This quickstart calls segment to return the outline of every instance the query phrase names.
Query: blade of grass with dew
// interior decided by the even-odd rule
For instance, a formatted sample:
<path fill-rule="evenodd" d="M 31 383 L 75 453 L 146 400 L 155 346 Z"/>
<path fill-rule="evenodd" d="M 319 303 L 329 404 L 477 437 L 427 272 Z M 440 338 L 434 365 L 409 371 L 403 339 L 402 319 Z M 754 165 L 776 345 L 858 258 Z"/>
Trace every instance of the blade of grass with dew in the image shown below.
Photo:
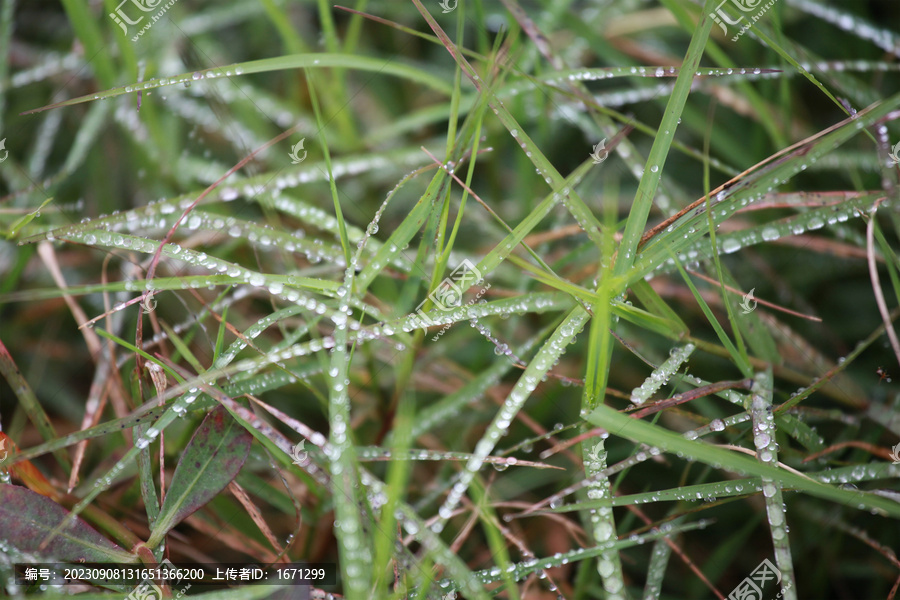
<path fill-rule="evenodd" d="M 505 590 L 508 598 L 512 600 L 519 600 L 520 596 L 513 573 L 514 568 L 511 563 L 506 541 L 498 526 L 499 522 L 491 504 L 489 493 L 481 479 L 476 476 L 470 488 L 472 495 L 474 509 L 477 513 L 487 540 L 489 550 L 496 565 L 500 569 L 503 585 L 500 589 Z"/>
<path fill-rule="evenodd" d="M 151 446 L 147 445 L 136 457 L 140 492 L 147 518 L 148 526 L 151 530 L 155 527 L 160 511 L 160 501 L 154 478 L 151 451 Z M 136 437 L 141 438 L 145 436 L 149 425 L 142 426 L 138 425 L 133 432 Z M 154 554 L 158 560 L 163 559 L 158 547 Z"/>
<path fill-rule="evenodd" d="M 57 438 L 56 431 L 34 392 L 21 372 L 2 340 L 0 340 L 0 373 L 12 390 L 20 405 L 45 441 L 49 442 Z M 71 463 L 67 454 L 61 450 L 54 451 L 54 457 L 67 474 L 71 469 Z"/>
<path fill-rule="evenodd" d="M 789 600 L 796 600 L 797 596 L 793 563 L 787 531 L 786 512 L 780 483 L 766 477 L 761 477 L 762 491 L 777 565 L 782 575 L 782 595 Z M 751 392 L 749 409 L 753 418 L 754 443 L 757 459 L 763 464 L 778 466 L 778 461 L 776 437 L 777 431 L 776 422 L 771 412 L 772 402 L 772 377 L 771 368 L 764 372 L 757 373 L 754 379 L 754 385 Z"/>
<path fill-rule="evenodd" d="M 610 309 L 614 293 L 613 273 L 614 239 L 610 233 L 605 233 L 602 237 L 601 253 L 599 258 L 597 296 L 590 306 L 592 313 L 589 334 L 585 382 L 581 402 L 581 416 L 604 402 L 613 351 L 611 329 L 614 325 Z M 594 544 L 603 546 L 615 542 L 617 533 L 616 523 L 611 505 L 612 491 L 609 480 L 605 473 L 607 466 L 607 453 L 602 435 L 595 443 L 589 453 L 586 441 L 582 445 L 583 462 L 588 499 L 600 501 L 602 506 L 588 511 L 587 517 L 591 524 Z M 621 558 L 616 548 L 598 555 L 597 570 L 607 596 L 612 600 L 624 600 L 627 596 Z M 604 218 L 609 232 L 615 219 L 615 206 L 609 198 L 604 204 Z M 608 198 L 614 197 L 611 193 Z"/>
<path fill-rule="evenodd" d="M 846 200 L 838 206 L 829 206 L 812 209 L 797 215 L 723 234 L 717 234 L 717 254 L 737 252 L 740 248 L 767 242 L 772 242 L 783 237 L 789 237 L 845 221 L 859 216 L 859 210 L 872 207 L 876 194 Z M 690 246 L 682 253 L 700 260 L 711 258 L 713 253 L 709 244 L 704 241 Z"/>
<path fill-rule="evenodd" d="M 735 347 L 708 305 L 694 285 L 690 277 L 685 271 L 680 261 L 673 255 L 672 259 L 697 302 L 710 324 L 714 329 L 721 343 L 728 351 L 735 364 L 741 371 L 746 378 L 752 376 L 752 370 L 745 352 L 741 352 Z"/>
<path fill-rule="evenodd" d="M 466 122 L 463 133 L 472 130 L 471 140 L 472 144 L 471 158 L 466 175 L 466 180 L 455 221 L 444 248 L 439 252 L 430 289 L 437 285 L 436 276 L 444 271 L 463 219 L 467 199 L 474 174 L 485 116 L 488 106 L 489 95 L 479 91 L 479 96 L 470 117 Z M 456 138 L 456 129 L 459 118 L 459 101 L 461 90 L 462 70 L 457 66 L 454 81 L 454 92 L 451 98 L 450 118 L 448 130 L 446 156 L 452 156 L 454 149 L 451 144 Z M 488 72 L 498 71 L 497 75 L 489 81 L 490 89 L 502 85 L 507 73 L 507 66 L 495 63 L 502 38 L 497 36 L 491 58 L 487 68 Z M 438 247 L 442 244 L 446 226 L 446 220 L 449 216 L 450 198 L 449 192 L 445 197 L 441 222 L 440 236 L 437 241 Z M 465 5 L 457 16 L 461 24 L 465 18 Z M 458 46 L 461 46 L 465 29 L 460 26 Z M 508 230 L 506 223 L 498 215 L 491 213 Z"/>
<path fill-rule="evenodd" d="M 556 567 L 598 556 L 605 552 L 621 550 L 661 538 L 667 535 L 700 529 L 704 529 L 709 525 L 709 521 L 700 521 L 677 526 L 666 524 L 657 532 L 645 534 L 634 539 L 616 540 L 590 548 L 573 550 L 556 556 L 514 564 L 515 570 L 510 574 L 517 580 L 523 579 L 528 575 L 538 571 Z M 482 582 L 486 584 L 498 581 L 502 574 L 497 570 L 483 570 L 475 574 Z"/>
<path fill-rule="evenodd" d="M 491 387 L 497 384 L 503 376 L 511 370 L 514 366 L 511 361 L 496 361 L 457 391 L 446 396 L 432 405 L 418 412 L 410 434 L 412 439 L 416 439 L 452 418 L 461 414 L 468 405 L 482 395 Z M 515 350 L 516 355 L 521 356 L 529 351 L 550 332 L 545 330 L 540 334 L 529 339 Z M 394 437 L 390 433 L 387 438 L 388 443 Z"/>
<path fill-rule="evenodd" d="M 331 379 L 328 396 L 328 418 L 332 451 L 328 457 L 331 468 L 335 514 L 341 525 L 334 528 L 339 546 L 340 566 L 347 595 L 352 598 L 362 597 L 371 590 L 373 550 L 371 539 L 363 535 L 363 517 L 360 513 L 360 506 L 358 465 L 351 436 L 350 401 L 347 386 L 352 349 L 348 348 L 348 323 L 352 314 L 349 303 L 354 293 L 355 264 L 350 248 L 334 177 L 328 176 L 346 267 L 343 284 L 336 292 L 339 304 L 337 312 L 329 315 L 334 324 L 334 341 L 329 372 Z M 319 137 L 327 168 L 331 170 L 329 150 L 312 75 L 307 72 L 307 83 L 320 132 Z"/>
<path fill-rule="evenodd" d="M 483 600 L 489 600 L 490 596 L 485 591 L 479 581 L 457 554 L 445 545 L 443 541 L 433 528 L 423 521 L 413 508 L 402 502 L 398 502 L 397 507 L 399 514 L 398 520 L 404 529 L 417 539 L 427 552 L 435 558 L 435 562 L 443 564 L 451 574 L 455 585 L 469 596 Z M 363 470 L 361 474 L 361 482 L 375 494 L 386 494 L 385 485 L 374 476 Z M 442 590 L 447 591 L 450 586 L 442 581 L 441 586 Z"/>
<path fill-rule="evenodd" d="M 589 499 L 596 502 L 598 506 L 587 511 L 592 526 L 593 542 L 604 547 L 616 540 L 616 524 L 613 514 L 611 501 L 612 495 L 609 479 L 601 473 L 607 468 L 607 453 L 602 437 L 594 442 L 592 450 L 588 452 L 585 445 L 583 452 L 587 457 L 584 461 L 585 474 L 588 479 L 587 486 L 587 495 Z M 627 597 L 621 559 L 617 549 L 613 548 L 598 555 L 597 571 L 601 578 L 606 597 L 612 600 L 623 600 Z M 592 345 L 596 344 L 592 338 Z"/>
<path fill-rule="evenodd" d="M 8 231 L 5 232 L 5 236 L 8 241 L 17 237 L 18 237 L 18 233 L 22 228 L 31 223 L 33 219 L 41 214 L 41 210 L 45 208 L 48 204 L 54 200 L 52 196 L 43 201 L 41 205 L 34 210 L 18 219 L 12 224 Z"/>
<path fill-rule="evenodd" d="M 249 201 L 260 202 L 259 193 L 270 189 L 276 191 L 296 187 L 301 184 L 327 180 L 324 162 L 318 162 L 248 177 L 223 184 L 216 194 L 210 194 L 204 202 L 208 204 L 215 201 L 228 202 L 243 196 Z M 186 209 L 203 190 L 195 190 L 190 192 L 103 217 L 96 217 L 83 223 L 68 224 L 22 241 L 28 243 L 45 239 L 44 234 L 61 234 L 67 232 L 101 228 L 118 224 L 130 226 L 131 222 L 153 216 L 158 218 L 172 213 L 178 207 Z M 353 175 L 368 174 L 372 176 L 386 177 L 404 165 L 417 166 L 425 162 L 421 150 L 410 150 L 390 151 L 386 153 L 352 155 L 333 160 L 333 178 L 338 179 Z M 337 221 L 323 210 L 290 196 L 281 196 L 274 201 L 275 207 L 313 226 L 331 232 Z M 351 241 L 357 241 L 363 235 L 361 230 L 352 227 Z"/>
<path fill-rule="evenodd" d="M 21 450 L 12 457 L 12 465 L 19 461 L 37 457 L 52 451 L 74 445 L 81 441 L 92 439 L 120 432 L 121 430 L 139 425 L 143 421 L 157 418 L 165 411 L 165 407 L 155 407 L 139 415 L 133 415 L 108 421 L 89 428 L 58 437 L 50 441 Z"/>
<path fill-rule="evenodd" d="M 700 62 L 712 24 L 709 14 L 715 4 L 714 0 L 705 0 L 702 11 L 703 15 L 698 26 L 694 31 L 684 60 L 682 70 L 677 79 L 659 129 L 663 130 L 662 134 L 657 133 L 650 151 L 641 180 L 628 216 L 612 273 L 615 277 L 622 277 L 631 272 L 640 242 L 667 157 L 693 81 L 694 74 Z"/>
<path fill-rule="evenodd" d="M 539 510 L 530 514 L 540 514 L 544 513 L 561 514 L 588 509 L 594 509 L 610 505 L 615 507 L 663 502 L 693 502 L 700 499 L 715 498 L 742 497 L 762 492 L 762 482 L 760 478 L 754 477 L 711 483 L 691 485 L 684 485 L 680 487 L 641 493 L 616 496 L 610 501 L 602 500 L 598 501 L 592 500 L 577 502 L 553 508 Z"/>
<path fill-rule="evenodd" d="M 412 448 L 407 448 L 401 452 L 394 448 L 388 449 L 377 446 L 356 447 L 357 456 L 360 462 L 393 461 L 401 462 L 454 460 L 461 461 L 470 459 L 473 454 L 462 452 L 450 452 Z M 489 463 L 503 467 L 517 466 L 541 469 L 563 469 L 561 467 L 539 462 L 490 456 L 485 459 Z"/>
<path fill-rule="evenodd" d="M 508 299 L 492 301 L 471 306 L 466 305 L 446 311 L 434 310 L 424 313 L 424 317 L 418 314 L 414 314 L 400 318 L 392 322 L 392 328 L 397 328 L 409 331 L 427 325 L 431 326 L 443 325 L 495 315 L 533 313 L 537 314 L 554 311 L 565 311 L 571 309 L 574 303 L 570 296 L 558 293 L 533 293 Z"/>
<path fill-rule="evenodd" d="M 673 347 L 670 351 L 670 356 L 646 378 L 640 387 L 634 389 L 631 394 L 631 402 L 639 406 L 644 403 L 663 386 L 667 384 L 670 378 L 681 368 L 682 364 L 686 362 L 695 349 L 693 344 L 688 343 L 682 347 Z"/>
<path fill-rule="evenodd" d="M 506 433 L 512 420 L 522 407 L 541 379 L 583 327 L 589 316 L 580 306 L 570 311 L 564 321 L 553 333 L 534 358 L 527 366 L 475 448 L 474 455 L 467 464 L 458 481 L 453 486 L 438 513 L 438 519 L 433 527 L 436 532 L 441 531 L 468 487 L 476 472 L 483 466 L 484 458 L 492 452 L 500 438 Z"/>
<path fill-rule="evenodd" d="M 530 161 L 552 189 L 559 190 L 559 198 L 592 241 L 600 248 L 600 225 L 573 187 L 565 187 L 565 180 L 503 104 L 490 88 L 481 81 L 476 73 L 419 0 L 412 0 L 420 13 L 448 50 L 459 66 L 477 89 L 488 96 L 490 106 L 504 126 L 517 141 Z"/>
<path fill-rule="evenodd" d="M 766 101 L 756 89 L 747 81 L 739 80 L 738 87 L 742 97 L 752 106 L 754 116 L 759 120 L 771 139 L 775 147 L 783 147 L 788 145 L 788 141 L 769 109 Z M 670 11 L 685 31 L 691 31 L 696 25 L 685 6 L 681 6 L 674 0 L 661 0 L 662 4 Z M 722 67 L 733 69 L 738 66 L 720 47 L 710 35 L 704 53 Z"/>
<path fill-rule="evenodd" d="M 287 70 L 321 68 L 340 68 L 372 72 L 387 75 L 391 75 L 421 84 L 450 97 L 451 89 L 444 81 L 425 70 L 417 68 L 398 62 L 360 56 L 328 53 L 314 53 L 311 54 L 290 55 L 233 64 L 225 67 L 218 67 L 147 80 L 143 82 L 111 88 L 97 93 L 78 97 L 27 111 L 21 114 L 32 114 L 37 112 L 79 104 L 90 101 L 106 99 L 134 92 L 136 86 L 146 90 L 202 80 Z M 79 0 L 64 0 L 67 4 L 79 2 Z"/>
<path fill-rule="evenodd" d="M 301 294 L 293 289 L 284 290 L 284 283 L 290 283 L 288 276 L 264 274 L 241 267 L 231 262 L 216 258 L 194 250 L 166 244 L 161 254 L 169 258 L 174 258 L 210 270 L 224 269 L 229 273 L 225 280 L 229 284 L 244 283 L 257 287 L 266 287 L 269 293 L 290 302 L 295 302 L 302 298 L 309 308 L 313 309 L 319 305 L 323 306 L 327 315 L 334 314 L 334 309 L 305 294 Z M 156 250 L 152 240 L 125 234 L 117 234 L 113 236 L 108 234 L 104 237 L 98 236 L 95 243 L 111 248 L 128 249 L 152 255 Z M 72 241 L 84 241 L 84 238 L 92 234 L 73 233 L 65 236 Z M 216 281 L 214 274 L 207 279 L 210 285 Z M 322 284 L 332 289 L 337 289 L 332 282 Z M 155 279 L 146 283 L 155 287 Z"/>
<path fill-rule="evenodd" d="M 749 378 L 749 359 L 740 328 L 735 323 L 733 303 L 728 301 L 727 293 L 724 282 L 723 269 L 718 253 L 713 252 L 713 263 L 715 272 L 718 278 L 723 304 L 734 335 L 737 350 L 741 359 L 740 365 L 745 365 L 744 376 Z M 714 249 L 718 247 L 716 240 L 716 228 L 714 222 L 710 199 L 709 165 L 708 160 L 703 162 L 703 187 L 710 247 Z M 714 318 L 706 306 L 704 312 L 715 328 L 720 339 L 728 347 L 724 342 L 730 340 L 721 328 L 717 321 L 713 324 Z M 712 119 L 715 113 L 714 106 L 710 109 L 709 120 L 710 124 L 704 136 L 704 156 L 709 157 L 709 142 Z M 687 277 L 679 264 L 679 269 L 684 277 Z M 699 298 L 699 293 L 698 295 L 692 286 L 692 293 Z"/>
<path fill-rule="evenodd" d="M 390 451 L 394 458 L 389 465 L 386 478 L 387 490 L 386 502 L 381 508 L 379 525 L 385 532 L 393 532 L 397 526 L 395 513 L 398 502 L 405 499 L 411 468 L 410 462 L 396 459 L 410 451 L 412 443 L 412 429 L 414 425 L 416 413 L 416 398 L 411 380 L 415 363 L 415 350 L 420 344 L 422 333 L 415 335 L 415 343 L 404 352 L 399 364 L 394 393 L 396 405 L 395 416 L 393 422 Z M 373 570 L 375 585 L 373 589 L 382 590 L 382 580 L 388 576 L 390 562 L 394 556 L 394 540 L 386 535 L 377 537 L 374 542 Z"/>
<path fill-rule="evenodd" d="M 753 172 L 732 185 L 726 186 L 715 194 L 715 223 L 721 223 L 739 209 L 749 204 L 767 192 L 769 188 L 787 181 L 826 154 L 847 141 L 860 130 L 883 118 L 900 105 L 900 95 L 895 95 L 879 104 L 864 109 L 852 118 L 844 120 L 821 133 L 795 145 L 758 165 Z M 701 219 L 706 220 L 703 209 L 699 208 L 684 215 L 671 225 L 671 229 L 651 238 L 645 244 L 628 279 L 642 278 L 659 266 L 669 257 L 670 251 L 677 254 L 683 252 L 705 234 L 706 228 L 701 226 Z M 740 246 L 727 245 L 722 248 L 716 251 L 733 252 Z M 792 233 L 802 233 L 804 229 L 798 226 Z M 814 222 L 813 227 L 822 226 Z"/>
<path fill-rule="evenodd" d="M 700 442 L 689 440 L 662 427 L 628 417 L 607 406 L 601 405 L 585 417 L 591 423 L 607 430 L 613 435 L 658 447 L 668 452 L 677 453 L 712 466 L 738 473 L 770 478 L 783 487 L 793 488 L 813 496 L 854 507 L 874 510 L 881 516 L 897 518 L 900 514 L 900 505 L 888 501 L 873 494 L 836 488 L 781 469 L 775 468 L 744 455 Z"/>
<path fill-rule="evenodd" d="M 108 292 L 109 293 L 126 291 L 130 292 L 141 291 L 146 284 L 146 280 L 128 280 L 124 281 L 113 281 L 103 284 L 86 284 L 78 286 L 68 287 L 64 290 L 56 288 L 36 289 L 27 293 L 34 293 L 33 297 L 23 292 L 11 292 L 0 295 L 0 302 L 4 303 L 25 301 L 31 299 L 43 300 L 61 297 L 66 294 L 76 296 Z M 199 287 L 218 286 L 226 286 L 245 283 L 229 275 L 184 275 L 176 277 L 162 277 L 152 279 L 155 292 L 182 290 Z M 339 287 L 336 283 L 322 279 L 269 274 L 268 278 L 274 283 L 286 284 L 321 292 L 333 292 Z M 178 254 L 181 250 L 176 250 L 172 247 L 173 254 Z M 120 303 L 113 308 L 123 308 Z"/>
<path fill-rule="evenodd" d="M 662 589 L 662 585 L 671 554 L 670 535 L 658 539 L 654 542 L 649 564 L 647 570 L 647 576 L 644 589 L 643 600 L 660 600 Z M 678 517 L 671 522 L 676 526 L 680 526 L 684 521 L 684 517 Z"/>

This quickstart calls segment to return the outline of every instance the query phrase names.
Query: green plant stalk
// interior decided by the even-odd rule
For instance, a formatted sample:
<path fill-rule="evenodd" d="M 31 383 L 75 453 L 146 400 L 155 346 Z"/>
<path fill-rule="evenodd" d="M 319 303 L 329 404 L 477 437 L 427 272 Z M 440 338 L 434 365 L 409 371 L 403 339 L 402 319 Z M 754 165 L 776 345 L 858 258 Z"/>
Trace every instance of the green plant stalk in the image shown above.
<path fill-rule="evenodd" d="M 326 48 L 329 53 L 338 53 L 340 44 L 338 40 L 338 36 L 334 21 L 331 14 L 332 6 L 325 0 L 317 0 L 320 21 L 324 35 Z M 329 106 L 344 107 L 350 100 L 347 96 L 344 81 L 344 70 L 340 68 L 335 68 L 332 76 L 327 83 L 325 97 Z M 328 118 L 336 120 L 341 139 L 346 141 L 358 139 L 358 134 L 350 117 L 351 113 L 340 108 Z M 310 97 L 316 93 L 310 87 Z M 317 122 L 321 124 L 323 121 L 317 118 Z"/>
<path fill-rule="evenodd" d="M 797 594 L 792 557 L 786 526 L 786 512 L 780 483 L 767 477 L 762 477 L 761 480 L 764 499 L 776 561 L 782 576 L 781 584 L 783 597 L 787 600 L 796 600 Z M 761 464 L 769 464 L 773 466 L 778 465 L 777 445 L 775 441 L 777 431 L 776 422 L 771 412 L 772 400 L 772 377 L 771 368 L 756 374 L 748 406 L 753 418 L 754 443 L 757 451 L 757 458 Z"/>
<path fill-rule="evenodd" d="M 372 594 L 382 593 L 381 581 L 389 572 L 388 566 L 394 555 L 393 549 L 394 541 L 392 534 L 396 527 L 396 520 L 394 516 L 399 501 L 404 500 L 412 466 L 411 461 L 395 460 L 390 462 L 386 479 L 387 489 L 387 501 L 381 509 L 381 515 L 376 525 L 385 535 L 375 536 L 375 547 L 373 567 L 374 581 Z M 411 380 L 414 369 L 417 348 L 419 348 L 425 332 L 420 330 L 415 334 L 415 342 L 403 353 L 398 369 L 394 394 L 399 399 L 394 420 L 391 450 L 394 456 L 401 456 L 408 452 L 412 443 L 412 430 L 415 419 L 416 399 Z"/>
<path fill-rule="evenodd" d="M 605 233 L 602 237 L 603 246 L 598 266 L 598 277 L 597 300 L 591 304 L 592 315 L 589 335 L 587 364 L 581 410 L 583 415 L 603 403 L 612 359 L 612 338 L 610 331 L 613 324 L 610 312 L 613 245 L 613 236 Z M 593 450 L 589 453 L 587 440 L 582 445 L 583 465 L 585 476 L 589 481 L 587 492 L 588 497 L 593 500 L 610 501 L 612 494 L 609 479 L 602 473 L 607 467 L 607 453 L 602 439 L 593 441 Z M 613 548 L 598 556 L 597 569 L 609 600 L 624 600 L 627 596 L 621 560 L 617 549 Z M 595 544 L 605 544 L 616 539 L 616 522 L 610 504 L 589 511 L 586 517 L 592 526 L 592 532 Z M 613 204 L 608 201 L 604 204 L 607 227 L 615 217 Z M 609 194 L 607 198 L 615 198 L 616 194 Z"/>
<path fill-rule="evenodd" d="M 473 510 L 477 511 L 479 520 L 488 542 L 492 557 L 503 574 L 503 588 L 511 600 L 519 600 L 520 596 L 517 583 L 509 569 L 511 562 L 507 546 L 508 542 L 501 531 L 499 521 L 491 503 L 489 493 L 480 477 L 475 477 L 470 488 L 473 502 Z"/>
<path fill-rule="evenodd" d="M 112 61 L 106 45 L 103 41 L 105 37 L 102 33 L 90 8 L 85 0 L 62 0 L 62 4 L 68 16 L 77 37 L 84 46 L 86 55 L 92 57 L 93 70 L 102 86 L 108 87 L 114 84 L 116 77 Z"/>

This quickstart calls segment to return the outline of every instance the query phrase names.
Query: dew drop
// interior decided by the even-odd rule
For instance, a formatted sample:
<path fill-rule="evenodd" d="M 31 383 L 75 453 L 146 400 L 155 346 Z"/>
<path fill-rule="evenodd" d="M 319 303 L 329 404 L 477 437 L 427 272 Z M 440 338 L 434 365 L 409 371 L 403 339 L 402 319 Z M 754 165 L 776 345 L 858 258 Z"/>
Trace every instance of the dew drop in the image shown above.
<path fill-rule="evenodd" d="M 765 227 L 762 232 L 762 236 L 763 240 L 768 241 L 772 241 L 778 239 L 780 235 L 779 231 L 773 227 Z"/>
<path fill-rule="evenodd" d="M 741 248 L 741 244 L 738 240 L 731 238 L 725 240 L 722 244 L 722 251 L 728 254 L 733 253 L 737 251 Z"/>

